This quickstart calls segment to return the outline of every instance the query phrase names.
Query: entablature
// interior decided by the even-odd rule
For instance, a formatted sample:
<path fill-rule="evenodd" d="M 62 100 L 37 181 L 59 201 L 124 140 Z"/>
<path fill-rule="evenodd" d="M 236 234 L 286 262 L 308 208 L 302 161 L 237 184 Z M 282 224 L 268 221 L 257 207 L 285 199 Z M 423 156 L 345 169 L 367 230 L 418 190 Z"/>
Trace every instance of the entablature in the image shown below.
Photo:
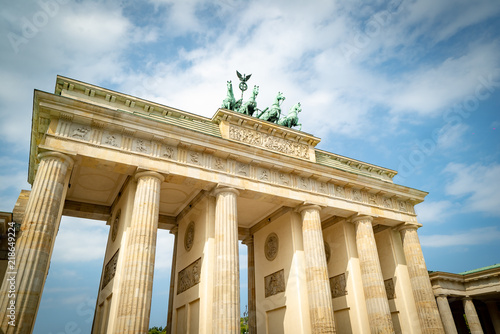
<path fill-rule="evenodd" d="M 104 159 L 111 154 L 115 157 L 122 153 L 136 157 L 121 162 L 140 165 L 146 163 L 143 159 L 150 159 L 170 164 L 175 164 L 176 168 L 184 167 L 239 179 L 245 186 L 252 180 L 257 190 L 268 184 L 269 193 L 288 194 L 292 192 L 306 194 L 319 204 L 325 205 L 332 200 L 350 207 L 355 213 L 360 207 L 364 213 L 382 217 L 388 214 L 393 220 L 406 221 L 415 221 L 414 205 L 423 201 L 427 193 L 395 184 L 386 180 L 329 166 L 271 149 L 263 149 L 238 140 L 230 140 L 230 130 L 221 129 L 219 136 L 194 131 L 166 122 L 159 122 L 153 117 L 147 117 L 131 112 L 124 112 L 105 106 L 43 92 L 35 91 L 31 157 L 36 159 L 38 148 L 77 152 L 84 155 L 93 150 L 99 156 Z M 250 119 L 240 124 L 239 115 L 221 108 L 216 115 L 218 126 L 233 127 L 242 126 L 246 129 L 262 133 L 300 145 L 306 145 L 315 159 L 319 153 L 325 155 L 330 153 L 316 150 L 313 146 L 320 142 L 318 138 L 292 129 L 284 130 L 275 124 L 263 126 L 260 120 Z M 392 171 L 332 154 L 335 159 L 344 159 L 343 163 L 369 168 L 387 173 Z M 30 180 L 32 180 L 38 162 L 30 159 Z M 93 149 L 82 149 L 83 145 L 90 145 Z M 213 180 L 213 176 L 207 176 L 207 180 Z M 228 121 L 229 115 L 233 121 Z"/>

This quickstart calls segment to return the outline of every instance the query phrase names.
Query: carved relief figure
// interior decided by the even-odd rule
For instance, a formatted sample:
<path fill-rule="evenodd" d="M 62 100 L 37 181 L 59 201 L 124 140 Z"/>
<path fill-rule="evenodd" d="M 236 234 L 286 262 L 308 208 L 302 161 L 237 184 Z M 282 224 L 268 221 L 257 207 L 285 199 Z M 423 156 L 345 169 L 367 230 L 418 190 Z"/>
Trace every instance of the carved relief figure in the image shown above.
<path fill-rule="evenodd" d="M 121 214 L 121 208 L 117 213 L 115 218 L 113 222 L 112 229 L 112 235 L 111 233 L 112 241 L 114 242 L 116 238 L 119 227 L 120 218 Z"/>
<path fill-rule="evenodd" d="M 357 189 L 353 189 L 353 200 L 358 201 L 362 201 L 362 196 L 360 190 Z"/>
<path fill-rule="evenodd" d="M 220 170 L 224 169 L 224 165 L 221 158 L 216 158 L 215 161 L 215 168 Z"/>
<path fill-rule="evenodd" d="M 169 147 L 165 147 L 165 150 L 163 156 L 167 158 L 171 159 L 173 158 L 173 154 L 174 152 L 173 148 Z"/>
<path fill-rule="evenodd" d="M 336 192 L 336 196 L 339 197 L 345 198 L 345 192 L 343 187 L 339 186 L 338 186 L 335 188 Z"/>
<path fill-rule="evenodd" d="M 345 274 L 343 273 L 341 274 L 330 278 L 330 286 L 332 297 L 333 298 L 335 298 L 347 295 L 346 285 Z"/>
<path fill-rule="evenodd" d="M 116 147 L 118 146 L 117 139 L 114 135 L 110 134 L 106 137 L 104 144 L 105 144 Z"/>
<path fill-rule="evenodd" d="M 267 260 L 271 261 L 275 259 L 277 255 L 279 247 L 279 241 L 278 236 L 274 233 L 270 233 L 266 239 L 265 244 L 265 255 L 267 259 Z"/>
<path fill-rule="evenodd" d="M 246 164 L 238 163 L 237 169 L 237 173 L 243 175 L 247 176 L 247 168 L 248 166 Z"/>
<path fill-rule="evenodd" d="M 265 296 L 266 298 L 277 294 L 278 293 L 283 292 L 285 291 L 285 287 L 284 270 L 282 269 L 270 275 L 269 275 L 264 278 L 265 282 Z"/>
<path fill-rule="evenodd" d="M 281 174 L 280 172 L 279 177 L 281 184 L 285 185 L 289 185 L 289 180 L 286 174 L 282 173 Z"/>
<path fill-rule="evenodd" d="M 191 163 L 193 163 L 198 164 L 199 162 L 199 153 L 195 152 L 191 152 L 190 155 L 190 159 Z"/>
<path fill-rule="evenodd" d="M 106 287 L 109 282 L 114 278 L 116 272 L 116 268 L 118 260 L 119 249 L 118 249 L 111 259 L 110 259 L 106 265 L 104 270 L 103 279 L 101 287 L 101 291 L 104 287 Z"/>
<path fill-rule="evenodd" d="M 86 127 L 79 127 L 75 129 L 74 129 L 72 133 L 72 137 L 75 138 L 85 139 L 86 136 L 89 131 L 90 133 L 90 129 Z"/>
<path fill-rule="evenodd" d="M 200 282 L 201 266 L 201 258 L 199 258 L 178 273 L 178 278 L 177 295 L 187 290 Z"/>
<path fill-rule="evenodd" d="M 262 169 L 260 173 L 260 180 L 267 181 L 269 180 L 268 170 L 264 169 Z"/>
<path fill-rule="evenodd" d="M 194 242 L 195 228 L 195 224 L 194 222 L 190 222 L 187 228 L 185 233 L 184 244 L 186 250 L 189 251 L 190 251 L 192 247 Z"/>
<path fill-rule="evenodd" d="M 136 143 L 136 147 L 137 151 L 142 152 L 147 152 L 147 149 L 145 141 L 141 139 L 137 139 Z"/>

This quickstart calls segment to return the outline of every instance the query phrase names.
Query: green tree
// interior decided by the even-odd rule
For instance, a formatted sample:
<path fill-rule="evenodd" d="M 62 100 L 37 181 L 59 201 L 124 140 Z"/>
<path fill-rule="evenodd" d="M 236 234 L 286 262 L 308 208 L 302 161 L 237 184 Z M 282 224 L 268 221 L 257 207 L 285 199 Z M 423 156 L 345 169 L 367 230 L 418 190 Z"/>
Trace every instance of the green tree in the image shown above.
<path fill-rule="evenodd" d="M 161 327 L 155 327 L 157 326 L 150 328 L 148 332 L 148 334 L 166 334 L 166 328 L 164 329 Z"/>
<path fill-rule="evenodd" d="M 240 318 L 240 332 L 241 334 L 245 334 L 248 333 L 249 330 L 248 325 L 248 316 L 245 316 Z"/>

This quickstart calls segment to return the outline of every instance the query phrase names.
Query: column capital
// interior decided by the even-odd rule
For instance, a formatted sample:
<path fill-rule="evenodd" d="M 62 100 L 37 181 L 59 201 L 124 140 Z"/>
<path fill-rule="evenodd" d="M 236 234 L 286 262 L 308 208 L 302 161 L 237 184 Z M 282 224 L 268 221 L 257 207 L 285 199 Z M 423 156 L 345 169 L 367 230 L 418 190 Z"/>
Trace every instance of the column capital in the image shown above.
<path fill-rule="evenodd" d="M 394 227 L 394 229 L 400 232 L 405 230 L 409 230 L 411 229 L 416 230 L 421 227 L 422 227 L 422 224 L 418 223 L 412 223 L 407 222 L 403 223 Z"/>
<path fill-rule="evenodd" d="M 217 196 L 221 194 L 222 193 L 232 193 L 236 195 L 237 196 L 241 195 L 240 194 L 239 190 L 238 190 L 235 188 L 227 186 L 221 185 L 217 185 L 217 187 L 212 191 L 212 195 L 215 196 Z"/>
<path fill-rule="evenodd" d="M 473 298 L 469 296 L 466 296 L 461 299 L 464 301 L 468 301 L 468 300 L 472 301 L 473 299 Z"/>
<path fill-rule="evenodd" d="M 178 231 L 178 227 L 177 225 L 175 226 L 174 227 L 170 229 L 169 233 L 175 235 L 177 235 Z"/>
<path fill-rule="evenodd" d="M 354 224 L 355 224 L 360 221 L 369 221 L 371 224 L 373 221 L 373 219 L 374 217 L 367 215 L 357 215 L 348 219 L 348 221 Z"/>
<path fill-rule="evenodd" d="M 148 177 L 153 177 L 159 179 L 161 183 L 162 182 L 165 180 L 165 177 L 161 174 L 157 172 L 151 171 L 140 171 L 142 172 L 137 172 L 135 175 L 135 179 L 138 180 L 139 178 Z"/>
<path fill-rule="evenodd" d="M 53 151 L 47 151 L 38 154 L 38 159 L 41 160 L 52 157 L 54 158 L 58 158 L 62 159 L 66 162 L 67 162 L 69 166 L 72 166 L 74 164 L 74 160 L 69 156 L 65 154 L 59 152 Z"/>
<path fill-rule="evenodd" d="M 253 235 L 250 235 L 248 236 L 242 240 L 242 243 L 248 246 L 253 244 L 254 240 L 254 239 Z"/>
<path fill-rule="evenodd" d="M 304 203 L 296 208 L 296 210 L 298 213 L 302 213 L 303 211 L 310 210 L 315 210 L 320 211 L 322 210 L 321 206 L 320 206 L 316 204 Z"/>

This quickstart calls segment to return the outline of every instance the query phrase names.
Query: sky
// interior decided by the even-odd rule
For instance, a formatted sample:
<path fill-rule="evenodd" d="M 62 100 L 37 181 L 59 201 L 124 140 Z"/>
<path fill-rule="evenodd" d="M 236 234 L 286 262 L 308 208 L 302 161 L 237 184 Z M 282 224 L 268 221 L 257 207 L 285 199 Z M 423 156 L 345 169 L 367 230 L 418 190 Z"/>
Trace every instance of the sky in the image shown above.
<path fill-rule="evenodd" d="M 155 0 L 134 1 L 90 0 L 64 0 L 14 1 L 0 0 L 0 211 L 11 211 L 21 189 L 31 189 L 27 177 L 33 89 L 53 92 L 57 74 L 209 117 L 214 114 L 226 96 L 226 80 L 238 81 L 235 71 L 253 75 L 247 84 L 261 86 L 257 101 L 260 109 L 270 105 L 279 90 L 285 94 L 284 112 L 300 101 L 304 112 L 300 114 L 301 129 L 322 139 L 317 148 L 399 171 L 395 183 L 429 192 L 425 202 L 416 206 L 419 222 L 423 224 L 419 234 L 428 269 L 458 273 L 500 262 L 500 19 L 500 3 L 496 0 L 419 0 L 367 1 L 349 0 L 329 1 Z M 109 227 L 102 222 L 63 217 L 35 327 L 35 333 L 89 333 L 91 325 Z M 165 326 L 173 237 L 166 231 L 159 231 L 150 326 Z M 246 246 L 241 246 L 241 276 L 246 277 Z M 242 279 L 242 310 L 246 304 L 246 280 Z"/>

